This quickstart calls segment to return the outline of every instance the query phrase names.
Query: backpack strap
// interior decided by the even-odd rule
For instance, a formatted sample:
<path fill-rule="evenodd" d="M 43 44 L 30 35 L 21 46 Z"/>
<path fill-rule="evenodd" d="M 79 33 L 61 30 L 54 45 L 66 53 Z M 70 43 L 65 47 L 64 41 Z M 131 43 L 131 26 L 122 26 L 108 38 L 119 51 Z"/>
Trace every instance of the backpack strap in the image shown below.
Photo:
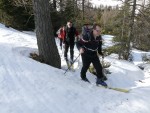
<path fill-rule="evenodd" d="M 90 32 L 87 32 L 87 36 L 89 39 L 89 41 L 91 41 L 91 37 Z"/>
<path fill-rule="evenodd" d="M 90 51 L 96 52 L 98 50 L 98 46 L 96 49 L 92 49 L 88 48 L 85 46 L 83 46 L 84 48 Z"/>

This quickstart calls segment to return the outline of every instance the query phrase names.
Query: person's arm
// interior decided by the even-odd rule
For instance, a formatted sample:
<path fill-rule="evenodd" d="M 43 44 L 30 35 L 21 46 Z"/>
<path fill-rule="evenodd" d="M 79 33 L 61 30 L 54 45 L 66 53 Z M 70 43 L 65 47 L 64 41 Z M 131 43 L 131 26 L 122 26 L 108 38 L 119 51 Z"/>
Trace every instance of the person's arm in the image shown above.
<path fill-rule="evenodd" d="M 81 37 L 76 40 L 76 45 L 78 49 L 79 51 L 82 46 L 83 48 L 83 43 Z"/>
<path fill-rule="evenodd" d="M 99 42 L 98 48 L 98 52 L 103 58 L 102 47 L 102 37 L 100 35 L 99 39 L 100 37 Z"/>
<path fill-rule="evenodd" d="M 77 30 L 75 30 L 75 35 L 78 36 L 79 34 Z"/>
<path fill-rule="evenodd" d="M 76 29 L 77 28 L 73 28 L 75 29 L 75 43 L 79 40 L 79 34 L 77 30 Z"/>
<path fill-rule="evenodd" d="M 82 36 L 84 35 L 82 35 L 79 40 L 78 40 L 76 44 L 78 49 L 82 55 L 83 52 L 84 54 L 84 47 L 85 49 L 84 45 L 89 42 L 88 37 L 87 35 Z"/>
<path fill-rule="evenodd" d="M 63 44 L 67 43 L 66 42 L 66 30 L 64 30 L 64 33 Z"/>

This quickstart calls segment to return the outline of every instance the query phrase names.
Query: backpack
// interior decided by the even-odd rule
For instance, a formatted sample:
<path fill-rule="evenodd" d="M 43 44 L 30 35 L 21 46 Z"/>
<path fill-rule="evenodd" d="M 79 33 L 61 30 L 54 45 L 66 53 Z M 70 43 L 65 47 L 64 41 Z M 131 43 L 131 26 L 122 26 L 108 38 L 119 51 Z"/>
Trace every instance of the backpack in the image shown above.
<path fill-rule="evenodd" d="M 89 26 L 85 25 L 82 27 L 82 37 L 87 36 L 89 41 L 91 40 L 91 38 L 90 34 L 92 30 L 92 25 L 87 25 Z"/>

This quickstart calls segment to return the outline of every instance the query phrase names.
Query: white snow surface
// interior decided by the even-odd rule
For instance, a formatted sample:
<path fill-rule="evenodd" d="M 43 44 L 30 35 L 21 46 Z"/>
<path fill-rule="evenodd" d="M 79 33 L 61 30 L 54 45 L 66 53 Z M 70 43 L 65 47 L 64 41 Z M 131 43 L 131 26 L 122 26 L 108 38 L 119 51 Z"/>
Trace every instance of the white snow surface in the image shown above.
<path fill-rule="evenodd" d="M 96 77 L 91 74 L 87 71 L 87 78 L 91 81 L 91 85 L 80 80 L 80 72 L 82 65 L 80 57 L 75 64 L 75 72 L 68 71 L 65 76 L 64 71 L 67 67 L 63 58 L 62 59 L 62 69 L 58 69 L 48 65 L 41 63 L 29 58 L 29 54 L 32 52 L 38 52 L 36 38 L 35 33 L 29 32 L 21 32 L 11 28 L 7 28 L 2 24 L 0 24 L 0 84 L 0 113 L 150 113 L 150 67 L 148 64 L 144 70 L 145 71 L 140 70 L 135 64 L 136 60 L 132 63 L 123 60 L 119 60 L 112 56 L 109 56 L 104 59 L 112 64 L 109 68 L 111 74 L 106 75 L 108 79 L 106 82 L 109 86 L 114 87 L 120 88 L 131 89 L 129 93 L 124 93 L 112 90 L 99 87 L 95 86 Z M 143 54 L 138 51 L 134 50 L 133 54 L 138 52 L 138 54 L 134 55 L 135 59 L 138 59 L 137 63 L 139 62 L 141 54 Z M 59 48 L 59 42 L 56 38 L 56 41 L 60 55 L 62 57 L 62 52 Z M 75 57 L 77 57 L 79 53 L 75 46 Z M 107 35 L 108 39 L 112 37 L 112 36 Z M 107 41 L 104 42 L 107 43 Z"/>

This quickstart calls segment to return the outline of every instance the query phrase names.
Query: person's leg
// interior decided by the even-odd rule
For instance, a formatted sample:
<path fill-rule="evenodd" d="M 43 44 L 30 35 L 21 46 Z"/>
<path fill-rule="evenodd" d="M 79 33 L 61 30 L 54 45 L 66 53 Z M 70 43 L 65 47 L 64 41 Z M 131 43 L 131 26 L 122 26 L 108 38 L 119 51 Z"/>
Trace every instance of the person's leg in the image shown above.
<path fill-rule="evenodd" d="M 69 44 L 67 43 L 65 43 L 65 44 L 64 57 L 67 62 L 68 60 L 67 54 L 68 52 Z"/>
<path fill-rule="evenodd" d="M 99 56 L 97 56 L 93 58 L 92 61 L 93 65 L 96 70 L 97 74 L 97 78 L 96 83 L 98 85 L 103 85 L 101 86 L 107 87 L 107 84 L 104 82 L 103 77 L 102 67 L 100 63 L 100 61 L 98 57 Z"/>
<path fill-rule="evenodd" d="M 70 57 L 72 63 L 74 59 L 74 43 L 70 43 Z"/>
<path fill-rule="evenodd" d="M 62 50 L 62 38 L 60 38 L 60 47 Z"/>
<path fill-rule="evenodd" d="M 86 78 L 86 73 L 90 65 L 91 61 L 91 60 L 87 55 L 86 57 L 83 53 L 81 56 L 82 58 L 82 62 L 83 66 L 81 70 L 81 78 L 84 79 Z"/>
<path fill-rule="evenodd" d="M 92 60 L 93 65 L 96 70 L 97 75 L 96 73 L 97 77 L 98 78 L 102 78 L 103 76 L 102 67 L 100 63 L 100 61 L 98 57 L 99 56 L 95 56 Z"/>

